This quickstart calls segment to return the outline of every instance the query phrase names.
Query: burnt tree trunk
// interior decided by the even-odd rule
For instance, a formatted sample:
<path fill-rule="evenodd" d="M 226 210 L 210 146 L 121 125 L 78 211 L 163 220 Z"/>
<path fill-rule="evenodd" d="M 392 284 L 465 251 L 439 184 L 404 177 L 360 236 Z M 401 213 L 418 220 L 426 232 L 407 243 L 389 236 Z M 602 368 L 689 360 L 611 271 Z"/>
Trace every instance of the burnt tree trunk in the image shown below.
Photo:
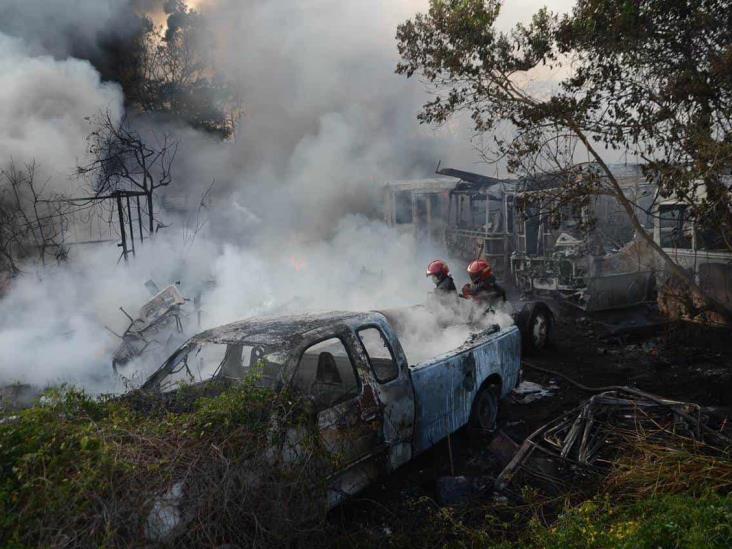
<path fill-rule="evenodd" d="M 154 226 L 153 203 L 153 195 L 152 190 L 147 192 L 148 215 L 149 221 L 149 233 L 152 238 L 154 231 Z"/>

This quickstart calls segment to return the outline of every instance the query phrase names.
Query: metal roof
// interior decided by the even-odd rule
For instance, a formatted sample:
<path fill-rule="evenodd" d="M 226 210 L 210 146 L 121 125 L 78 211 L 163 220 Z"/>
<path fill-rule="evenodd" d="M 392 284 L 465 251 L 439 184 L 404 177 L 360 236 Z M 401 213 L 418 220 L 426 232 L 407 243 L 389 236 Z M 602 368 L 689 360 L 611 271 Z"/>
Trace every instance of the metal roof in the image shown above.
<path fill-rule="evenodd" d="M 455 185 L 454 179 L 446 177 L 440 177 L 436 178 L 430 178 L 403 180 L 388 182 L 384 186 L 399 191 L 415 191 L 438 192 L 452 189 Z"/>
<path fill-rule="evenodd" d="M 506 180 L 499 179 L 470 172 L 449 168 L 444 168 L 442 169 L 438 169 L 436 173 L 443 175 L 457 178 L 463 181 L 483 186 L 491 186 L 506 182 Z"/>

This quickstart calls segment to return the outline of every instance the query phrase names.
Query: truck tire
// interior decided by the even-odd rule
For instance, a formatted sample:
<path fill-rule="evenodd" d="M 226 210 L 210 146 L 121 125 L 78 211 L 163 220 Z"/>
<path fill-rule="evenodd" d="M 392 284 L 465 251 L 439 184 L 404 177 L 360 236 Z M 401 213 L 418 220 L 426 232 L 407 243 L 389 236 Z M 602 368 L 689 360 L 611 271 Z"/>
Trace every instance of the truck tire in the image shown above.
<path fill-rule="evenodd" d="M 495 430 L 498 416 L 499 398 L 500 389 L 498 385 L 492 384 L 485 385 L 480 389 L 473 402 L 469 424 L 472 429 L 481 432 L 490 432 Z"/>

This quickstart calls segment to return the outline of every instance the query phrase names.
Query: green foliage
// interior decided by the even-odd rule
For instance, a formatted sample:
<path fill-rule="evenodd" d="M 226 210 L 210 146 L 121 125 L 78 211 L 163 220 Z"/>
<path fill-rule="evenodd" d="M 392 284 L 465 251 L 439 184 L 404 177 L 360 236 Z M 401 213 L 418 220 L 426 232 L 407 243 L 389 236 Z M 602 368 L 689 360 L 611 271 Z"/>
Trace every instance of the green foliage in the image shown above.
<path fill-rule="evenodd" d="M 176 544 L 205 545 L 236 543 L 243 546 L 286 544 L 298 539 L 312 545 L 412 547 L 416 539 L 423 546 L 479 547 L 728 547 L 732 545 L 732 497 L 728 493 L 730 464 L 727 454 L 703 453 L 701 448 L 667 448 L 643 443 L 623 453 L 597 495 L 580 504 L 568 500 L 556 520 L 539 497 L 526 491 L 523 506 L 476 501 L 462 506 L 440 507 L 427 497 L 407 497 L 375 504 L 378 528 L 371 521 L 361 528 L 323 527 L 322 467 L 315 438 L 303 437 L 299 446 L 302 458 L 293 466 L 271 467 L 288 443 L 287 430 L 307 426 L 307 415 L 293 395 L 260 389 L 252 378 L 242 383 L 208 388 L 189 386 L 167 401 L 139 394 L 120 399 L 95 399 L 77 390 L 62 388 L 45 393 L 42 404 L 0 420 L 0 546 L 23 547 L 68 545 L 119 547 L 138 544 L 144 536 L 146 522 L 156 500 L 178 480 L 185 479 L 187 523 Z"/>
<path fill-rule="evenodd" d="M 584 503 L 563 513 L 554 525 L 548 528 L 533 520 L 522 544 L 528 546 L 551 548 L 592 548 L 653 549 L 658 547 L 711 548 L 726 548 L 732 546 L 732 497 L 709 494 L 699 497 L 683 494 L 652 497 L 628 505 L 605 498 L 599 498 Z"/>
<path fill-rule="evenodd" d="M 265 503 L 264 478 L 270 488 L 292 478 L 294 471 L 301 473 L 308 463 L 296 462 L 286 471 L 267 470 L 266 452 L 272 448 L 272 420 L 275 415 L 295 404 L 286 397 L 257 387 L 252 381 L 221 388 L 219 396 L 199 395 L 193 387 L 176 396 L 177 400 L 191 398 L 191 405 L 185 410 L 178 401 L 173 412 L 164 406 L 152 409 L 146 397 L 138 395 L 122 399 L 95 399 L 77 390 L 64 388 L 46 393 L 41 404 L 0 420 L 0 546 L 128 546 L 142 539 L 148 517 L 155 501 L 176 482 L 185 482 L 187 520 L 195 525 L 187 527 L 183 540 L 196 544 L 204 540 L 227 539 L 252 540 L 246 536 L 265 536 L 252 524 L 267 525 L 269 516 L 257 516 L 258 511 L 280 503 Z M 293 501 L 299 489 L 316 505 L 317 486 L 304 482 L 284 490 Z M 298 509 L 293 506 L 289 511 L 298 521 Z M 242 532 L 230 534 L 235 525 Z"/>
<path fill-rule="evenodd" d="M 46 395 L 50 402 L 47 406 L 37 406 L 19 413 L 16 417 L 6 418 L 0 426 L 0 462 L 2 469 L 0 492 L 1 539 L 18 543 L 32 544 L 35 531 L 40 537 L 53 523 L 74 525 L 89 511 L 95 497 L 109 497 L 115 476 L 124 474 L 127 463 L 116 459 L 114 449 L 99 430 L 99 421 L 109 422 L 113 430 L 122 429 L 135 424 L 134 415 L 119 406 L 96 403 L 80 392 L 70 391 L 63 394 L 56 392 Z M 104 538 L 103 524 L 97 524 L 101 529 Z"/>
<path fill-rule="evenodd" d="M 563 19 L 556 32 L 558 46 L 561 50 L 578 56 L 581 61 L 572 78 L 565 81 L 565 91 L 570 94 L 597 97 L 597 105 L 586 114 L 595 139 L 610 147 L 635 150 L 647 163 L 647 175 L 658 183 L 664 196 L 674 195 L 687 204 L 695 218 L 728 234 L 732 226 L 729 193 L 722 180 L 732 167 L 732 78 L 732 4 L 727 0 L 645 0 L 641 2 L 610 0 L 579 0 L 572 15 Z"/>
<path fill-rule="evenodd" d="M 519 126 L 526 126 L 523 121 L 537 118 L 542 114 L 536 111 L 537 105 L 517 97 L 510 84 L 509 77 L 519 71 L 527 71 L 538 64 L 554 60 L 550 32 L 557 19 L 544 9 L 537 13 L 529 26 L 518 25 L 511 35 L 497 31 L 494 26 L 500 11 L 500 2 L 493 0 L 432 0 L 428 14 L 420 14 L 399 26 L 397 33 L 398 48 L 402 58 L 396 71 L 409 77 L 419 72 L 437 89 L 437 97 L 425 106 L 418 119 L 426 123 L 442 123 L 459 110 L 469 110 L 478 131 L 492 130 L 501 120 L 508 120 Z"/>
<path fill-rule="evenodd" d="M 337 540 L 335 546 L 368 547 L 387 544 L 391 547 L 413 547 L 416 539 L 424 547 L 472 548 L 476 547 L 557 549 L 610 548 L 624 549 L 689 548 L 724 548 L 732 546 L 732 496 L 707 493 L 699 497 L 686 494 L 664 494 L 632 502 L 623 499 L 598 496 L 577 505 L 568 504 L 560 515 L 547 526 L 544 521 L 550 518 L 541 511 L 532 516 L 529 508 L 519 508 L 475 502 L 460 506 L 439 508 L 430 498 L 408 499 L 399 506 L 377 506 L 378 517 L 388 516 L 384 510 L 398 515 L 389 525 L 389 534 L 385 537 L 383 529 L 367 529 L 354 533 L 331 532 L 331 539 Z M 347 541 L 337 538 L 338 534 L 349 536 Z"/>
<path fill-rule="evenodd" d="M 585 195 L 609 194 L 623 204 L 632 221 L 635 214 L 608 170 L 603 169 L 600 177 L 579 167 L 583 147 L 602 168 L 603 162 L 598 147 L 627 151 L 644 159 L 647 178 L 658 185 L 663 196 L 674 196 L 686 204 L 694 218 L 719 231 L 722 237 L 715 246 L 732 249 L 732 198 L 723 178 L 732 171 L 732 8 L 729 0 L 579 0 L 571 14 L 560 17 L 544 9 L 535 14 L 529 25 L 519 25 L 506 34 L 495 27 L 501 4 L 499 0 L 431 0 L 428 13 L 418 14 L 398 27 L 397 38 L 401 60 L 396 71 L 409 77 L 418 74 L 427 81 L 436 97 L 424 106 L 418 118 L 425 123 L 443 123 L 457 112 L 468 111 L 478 132 L 493 132 L 493 145 L 486 155 L 492 161 L 506 160 L 510 171 L 533 177 L 547 172 L 568 174 L 558 205 Z M 639 223 L 633 223 L 638 233 L 643 233 Z"/>

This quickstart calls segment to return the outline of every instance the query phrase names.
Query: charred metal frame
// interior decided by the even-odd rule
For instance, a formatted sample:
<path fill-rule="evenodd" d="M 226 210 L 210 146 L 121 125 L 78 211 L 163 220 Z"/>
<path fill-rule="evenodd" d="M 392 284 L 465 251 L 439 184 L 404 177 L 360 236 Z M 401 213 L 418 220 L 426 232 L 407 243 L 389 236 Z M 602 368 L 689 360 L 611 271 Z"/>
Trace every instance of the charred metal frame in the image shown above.
<path fill-rule="evenodd" d="M 507 186 L 513 186 L 514 182 L 488 178 L 482 178 L 489 181 L 458 183 L 450 193 L 446 239 L 449 248 L 466 260 L 471 260 L 481 256 L 489 260 L 499 278 L 505 278 L 510 272 L 509 258 L 515 247 L 514 240 L 514 209 L 515 193 Z M 461 227 L 460 221 L 463 210 L 466 206 L 472 211 L 472 205 L 475 200 L 485 201 L 485 221 L 479 228 L 474 227 L 468 228 Z M 497 211 L 500 216 L 500 227 L 492 227 L 490 216 Z M 491 203 L 500 203 L 500 210 L 491 207 Z"/>

